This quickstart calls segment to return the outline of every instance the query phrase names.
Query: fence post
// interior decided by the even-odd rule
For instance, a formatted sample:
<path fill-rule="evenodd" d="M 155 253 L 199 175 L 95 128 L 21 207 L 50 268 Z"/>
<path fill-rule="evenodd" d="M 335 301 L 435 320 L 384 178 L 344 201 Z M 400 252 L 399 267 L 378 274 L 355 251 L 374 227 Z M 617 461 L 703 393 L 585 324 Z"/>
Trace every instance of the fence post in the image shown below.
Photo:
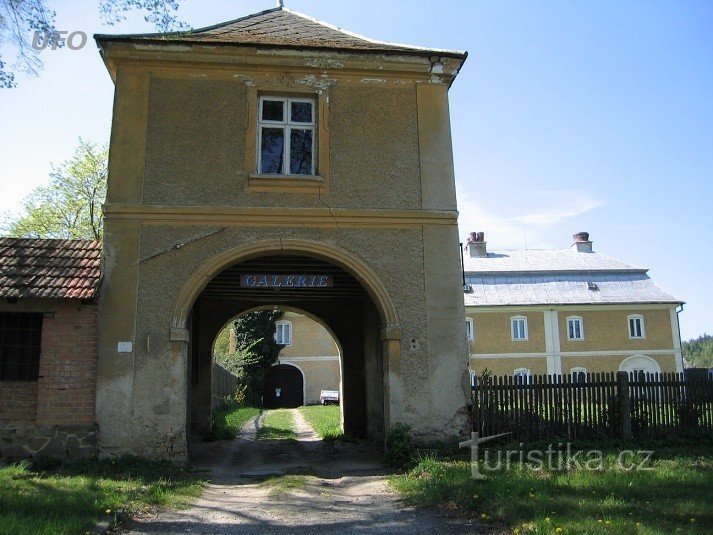
<path fill-rule="evenodd" d="M 619 423 L 620 437 L 624 439 L 629 439 L 632 437 L 631 416 L 631 402 L 629 384 L 629 373 L 620 370 L 617 374 L 617 398 L 619 418 Z"/>

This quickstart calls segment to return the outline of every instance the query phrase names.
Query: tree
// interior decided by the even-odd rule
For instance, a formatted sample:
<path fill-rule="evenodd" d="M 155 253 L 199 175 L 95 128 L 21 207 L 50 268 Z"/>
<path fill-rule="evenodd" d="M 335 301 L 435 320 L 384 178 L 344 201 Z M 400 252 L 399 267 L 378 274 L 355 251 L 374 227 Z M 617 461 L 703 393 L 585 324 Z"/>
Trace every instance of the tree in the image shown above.
<path fill-rule="evenodd" d="M 79 238 L 99 240 L 102 236 L 102 224 L 101 205 L 106 197 L 107 179 L 107 164 L 108 154 L 107 147 L 80 140 L 73 157 L 58 166 L 52 166 L 49 184 L 37 187 L 23 202 L 23 210 L 19 218 L 5 221 L 3 232 L 11 237 L 75 239 Z"/>
<path fill-rule="evenodd" d="M 19 70 L 32 75 L 37 75 L 42 66 L 37 51 L 32 45 L 35 35 L 40 36 L 35 42 L 40 45 L 47 44 L 57 47 L 63 45 L 55 24 L 56 12 L 48 8 L 46 0 L 0 0 L 0 45 L 8 45 L 15 50 L 15 63 L 9 68 L 0 56 L 0 89 L 16 86 L 14 70 Z M 116 25 L 125 19 L 128 12 L 135 11 L 144 12 L 144 20 L 150 23 L 159 31 L 164 32 L 189 29 L 187 25 L 179 20 L 176 13 L 182 0 L 99 0 L 98 6 L 102 21 L 109 25 Z"/>
<path fill-rule="evenodd" d="M 713 368 L 713 336 L 705 334 L 696 339 L 692 339 L 682 343 L 682 350 L 683 356 L 686 362 L 690 367 L 707 368 Z"/>
<path fill-rule="evenodd" d="M 245 387 L 245 402 L 252 405 L 260 404 L 266 377 L 270 367 L 276 362 L 280 351 L 284 346 L 277 344 L 275 340 L 276 327 L 274 323 L 284 315 L 283 311 L 276 310 L 250 312 L 236 319 L 234 323 L 236 331 L 236 354 L 240 355 L 243 361 L 241 367 L 243 383 Z"/>

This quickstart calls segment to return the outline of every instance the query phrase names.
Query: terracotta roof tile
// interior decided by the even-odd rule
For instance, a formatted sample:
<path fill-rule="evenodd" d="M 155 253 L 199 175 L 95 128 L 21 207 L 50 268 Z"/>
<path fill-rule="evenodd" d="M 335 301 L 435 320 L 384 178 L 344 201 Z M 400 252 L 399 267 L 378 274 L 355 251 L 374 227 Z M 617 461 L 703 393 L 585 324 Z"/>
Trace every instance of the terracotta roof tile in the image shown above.
<path fill-rule="evenodd" d="M 355 34 L 286 8 L 274 8 L 231 21 L 208 27 L 185 32 L 117 35 L 95 35 L 98 41 L 165 41 L 189 43 L 224 44 L 323 49 L 350 51 L 413 54 L 426 55 L 435 52 L 447 56 L 465 58 L 466 52 L 447 50 L 438 50 L 378 41 Z"/>
<path fill-rule="evenodd" d="M 0 298 L 65 298 L 88 299 L 93 298 L 96 294 L 101 273 L 100 269 L 101 257 L 101 242 L 86 240 L 67 240 L 0 238 Z"/>

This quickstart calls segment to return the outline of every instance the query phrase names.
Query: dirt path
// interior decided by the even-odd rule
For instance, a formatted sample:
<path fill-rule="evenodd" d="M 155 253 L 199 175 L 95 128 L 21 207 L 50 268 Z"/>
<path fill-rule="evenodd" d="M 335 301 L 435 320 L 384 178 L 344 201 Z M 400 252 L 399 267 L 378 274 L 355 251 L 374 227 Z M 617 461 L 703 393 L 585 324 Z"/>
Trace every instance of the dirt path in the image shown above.
<path fill-rule="evenodd" d="M 295 422 L 298 441 L 256 440 L 256 434 L 261 418 L 247 424 L 235 441 L 202 444 L 192 465 L 210 470 L 209 482 L 202 496 L 191 508 L 181 511 L 163 511 L 156 515 L 137 518 L 120 531 L 125 534 L 168 534 L 181 533 L 204 534 L 303 534 L 348 533 L 442 534 L 487 533 L 487 528 L 476 521 L 450 517 L 438 511 L 414 509 L 399 503 L 396 495 L 388 486 L 379 453 L 369 444 L 323 443 L 299 412 L 295 410 Z"/>

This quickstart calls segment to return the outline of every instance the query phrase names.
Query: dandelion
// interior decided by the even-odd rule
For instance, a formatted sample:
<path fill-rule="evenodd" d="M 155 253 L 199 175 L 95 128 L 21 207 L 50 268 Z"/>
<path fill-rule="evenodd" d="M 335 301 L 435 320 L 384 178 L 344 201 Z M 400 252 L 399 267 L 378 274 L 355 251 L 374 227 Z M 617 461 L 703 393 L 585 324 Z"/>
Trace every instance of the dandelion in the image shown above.
<path fill-rule="evenodd" d="M 693 523 L 697 522 L 696 521 L 696 519 L 694 518 L 690 518 L 690 522 Z"/>
<path fill-rule="evenodd" d="M 105 514 L 109 515 L 109 513 L 110 515 L 112 511 L 111 509 L 107 509 L 105 512 Z"/>
<path fill-rule="evenodd" d="M 551 522 L 551 519 L 549 517 L 545 517 L 545 522 Z"/>
<path fill-rule="evenodd" d="M 487 520 L 488 516 L 486 513 L 482 513 L 481 515 L 481 519 L 485 520 L 486 518 Z"/>
<path fill-rule="evenodd" d="M 599 523 L 603 523 L 603 520 L 602 519 L 598 519 L 597 522 Z"/>
<path fill-rule="evenodd" d="M 606 525 L 608 525 L 612 523 L 608 520 L 606 521 L 605 522 Z"/>
<path fill-rule="evenodd" d="M 563 528 L 559 527 L 558 526 L 555 530 L 555 533 L 560 534 L 564 532 Z"/>

